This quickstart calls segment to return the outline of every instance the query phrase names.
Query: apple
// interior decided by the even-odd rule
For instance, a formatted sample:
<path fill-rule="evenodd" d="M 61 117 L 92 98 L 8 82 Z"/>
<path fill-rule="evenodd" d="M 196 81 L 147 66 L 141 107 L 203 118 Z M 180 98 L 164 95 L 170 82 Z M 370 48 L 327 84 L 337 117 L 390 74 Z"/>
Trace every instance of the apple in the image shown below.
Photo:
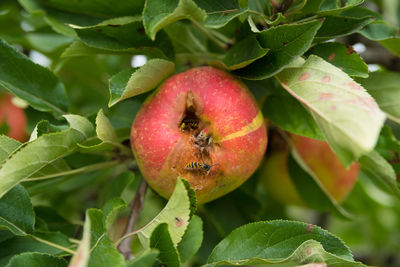
<path fill-rule="evenodd" d="M 293 147 L 298 153 L 304 162 L 315 175 L 331 196 L 340 203 L 344 200 L 352 188 L 355 182 L 359 172 L 359 165 L 355 163 L 346 169 L 335 154 L 331 149 L 326 141 L 317 140 L 293 134 L 290 138 Z M 272 148 L 262 168 L 261 172 L 261 180 L 267 192 L 273 197 L 282 203 L 306 206 L 297 191 L 289 175 L 287 167 L 287 162 L 289 154 L 289 148 L 286 144 L 282 144 L 282 140 L 275 136 L 273 140 L 269 140 Z"/>
<path fill-rule="evenodd" d="M 205 66 L 191 69 L 185 72 L 174 75 L 167 80 L 147 99 L 138 113 L 132 125 L 130 141 L 139 168 L 151 188 L 167 199 L 172 193 L 178 177 L 186 179 L 196 193 L 198 203 L 204 203 L 215 199 L 235 189 L 248 179 L 255 171 L 263 157 L 267 143 L 267 136 L 265 123 L 262 115 L 252 95 L 243 83 L 228 73 L 212 67 Z"/>
<path fill-rule="evenodd" d="M 26 141 L 27 137 L 26 131 L 27 121 L 26 116 L 23 110 L 19 107 L 13 104 L 11 95 L 4 93 L 0 94 L 0 126 L 3 126 L 5 122 L 6 131 L 5 134 L 10 137 L 22 142 Z"/>

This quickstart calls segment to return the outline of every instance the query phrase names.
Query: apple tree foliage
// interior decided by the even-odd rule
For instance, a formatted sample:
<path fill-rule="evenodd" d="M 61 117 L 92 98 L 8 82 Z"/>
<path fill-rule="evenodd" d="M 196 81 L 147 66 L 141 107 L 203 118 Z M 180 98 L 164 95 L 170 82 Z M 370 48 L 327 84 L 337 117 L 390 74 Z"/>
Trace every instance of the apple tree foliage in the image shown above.
<path fill-rule="evenodd" d="M 400 2 L 392 0 L 81 0 L 5 0 L 0 2 L 0 90 L 9 92 L 25 102 L 30 138 L 24 144 L 0 134 L 0 266 L 197 266 L 242 265 L 314 266 L 393 266 L 400 263 L 398 252 L 400 241 L 400 191 L 397 179 L 400 175 L 400 30 Z M 321 185 L 294 160 L 289 161 L 291 174 L 296 176 L 296 189 L 307 198 L 310 209 L 287 206 L 275 202 L 258 184 L 258 171 L 239 189 L 211 203 L 197 206 L 192 189 L 180 178 L 168 202 L 148 189 L 134 228 L 127 233 L 123 231 L 131 209 L 130 203 L 139 189 L 142 178 L 129 147 L 129 130 L 136 113 L 150 92 L 171 75 L 199 65 L 212 65 L 230 72 L 248 85 L 272 128 L 327 141 L 344 165 L 359 161 L 362 170 L 352 191 L 344 203 L 338 204 Z M 119 245 L 128 238 L 132 256 L 128 257 L 121 252 Z M 360 55 L 349 45 L 356 43 L 367 48 Z M 377 63 L 374 73 L 366 63 Z M 147 60 L 144 65 L 135 63 L 141 58 Z"/>

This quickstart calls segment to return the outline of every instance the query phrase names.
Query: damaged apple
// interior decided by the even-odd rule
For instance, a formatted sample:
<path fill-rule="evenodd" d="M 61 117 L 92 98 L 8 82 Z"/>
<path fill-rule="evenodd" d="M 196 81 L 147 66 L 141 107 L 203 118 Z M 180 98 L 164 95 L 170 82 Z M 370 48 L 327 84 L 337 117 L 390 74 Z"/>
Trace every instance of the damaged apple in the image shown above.
<path fill-rule="evenodd" d="M 177 177 L 181 177 L 187 180 L 195 191 L 199 203 L 207 202 L 217 198 L 235 189 L 248 179 L 258 166 L 266 149 L 267 141 L 266 126 L 262 115 L 253 97 L 245 85 L 228 73 L 212 67 L 198 67 L 173 76 L 163 83 L 146 101 L 134 120 L 131 131 L 131 145 L 139 167 L 148 184 L 162 196 L 168 198 L 174 189 Z"/>

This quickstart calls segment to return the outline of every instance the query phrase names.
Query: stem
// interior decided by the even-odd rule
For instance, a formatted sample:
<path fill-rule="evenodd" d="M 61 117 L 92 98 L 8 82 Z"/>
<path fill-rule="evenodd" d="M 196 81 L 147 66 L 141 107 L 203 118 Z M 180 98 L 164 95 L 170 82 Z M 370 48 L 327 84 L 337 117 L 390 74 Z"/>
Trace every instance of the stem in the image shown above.
<path fill-rule="evenodd" d="M 128 238 L 133 236 L 137 234 L 143 230 L 143 228 L 139 228 L 141 229 L 138 229 L 134 231 L 127 234 L 126 234 L 120 238 L 120 239 L 115 242 L 115 246 L 118 247 L 120 244 L 122 242 Z"/>
<path fill-rule="evenodd" d="M 73 255 L 76 252 L 60 245 L 53 243 L 49 241 L 45 240 L 33 235 L 28 235 L 37 241 L 44 244 L 51 246 L 58 249 L 69 253 Z"/>
<path fill-rule="evenodd" d="M 73 238 L 69 238 L 69 240 L 71 243 L 78 244 L 78 245 L 82 242 L 80 240 Z"/>
<path fill-rule="evenodd" d="M 133 234 L 131 232 L 137 220 L 138 215 L 143 208 L 145 195 L 147 188 L 147 184 L 143 178 L 136 193 L 134 198 L 131 203 L 131 209 L 127 225 L 126 226 L 123 237 L 118 242 L 118 250 L 124 255 L 125 259 L 132 259 L 133 255 L 131 251 L 131 246 L 132 238 Z"/>
<path fill-rule="evenodd" d="M 22 182 L 43 180 L 53 178 L 61 176 L 83 173 L 92 171 L 102 169 L 108 168 L 116 165 L 121 162 L 117 161 L 106 162 L 94 164 L 75 169 L 67 171 L 51 174 L 38 177 L 27 178 L 23 180 L 24 181 Z"/>
<path fill-rule="evenodd" d="M 211 40 L 216 44 L 222 48 L 225 49 L 229 48 L 227 47 L 229 46 L 225 43 L 217 39 L 215 35 L 214 35 L 207 29 L 201 24 L 199 23 L 195 20 L 190 20 L 193 24 L 195 26 L 205 34 Z"/>

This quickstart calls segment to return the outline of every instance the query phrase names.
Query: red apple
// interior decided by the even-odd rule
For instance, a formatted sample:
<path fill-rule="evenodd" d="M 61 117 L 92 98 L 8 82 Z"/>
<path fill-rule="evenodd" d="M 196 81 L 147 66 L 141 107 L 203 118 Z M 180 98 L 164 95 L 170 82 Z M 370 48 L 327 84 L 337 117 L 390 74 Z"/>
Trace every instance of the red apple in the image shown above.
<path fill-rule="evenodd" d="M 16 106 L 12 102 L 12 96 L 8 94 L 0 94 L 0 126 L 5 122 L 8 128 L 6 135 L 19 141 L 23 142 L 27 139 L 26 128 L 27 122 L 25 113 L 22 109 Z"/>
<path fill-rule="evenodd" d="M 292 135 L 291 140 L 292 144 L 304 162 L 316 176 L 321 183 L 327 190 L 331 196 L 339 202 L 343 201 L 353 187 L 359 172 L 359 167 L 357 163 L 352 164 L 349 169 L 346 169 L 326 142 L 296 135 Z M 266 161 L 261 172 L 261 180 L 265 188 L 273 197 L 282 202 L 288 204 L 292 204 L 306 206 L 297 192 L 295 187 L 291 180 L 287 167 L 287 162 L 290 148 L 286 145 L 280 145 L 275 147 Z"/>
<path fill-rule="evenodd" d="M 245 85 L 228 73 L 212 67 L 198 67 L 173 76 L 163 83 L 157 91 L 148 98 L 134 120 L 131 131 L 131 145 L 138 165 L 143 175 L 150 186 L 163 197 L 168 198 L 174 189 L 177 177 L 181 177 L 187 180 L 195 191 L 199 203 L 207 202 L 217 198 L 235 189 L 248 179 L 258 166 L 266 149 L 267 141 L 266 129 L 263 117 L 253 97 Z"/>

